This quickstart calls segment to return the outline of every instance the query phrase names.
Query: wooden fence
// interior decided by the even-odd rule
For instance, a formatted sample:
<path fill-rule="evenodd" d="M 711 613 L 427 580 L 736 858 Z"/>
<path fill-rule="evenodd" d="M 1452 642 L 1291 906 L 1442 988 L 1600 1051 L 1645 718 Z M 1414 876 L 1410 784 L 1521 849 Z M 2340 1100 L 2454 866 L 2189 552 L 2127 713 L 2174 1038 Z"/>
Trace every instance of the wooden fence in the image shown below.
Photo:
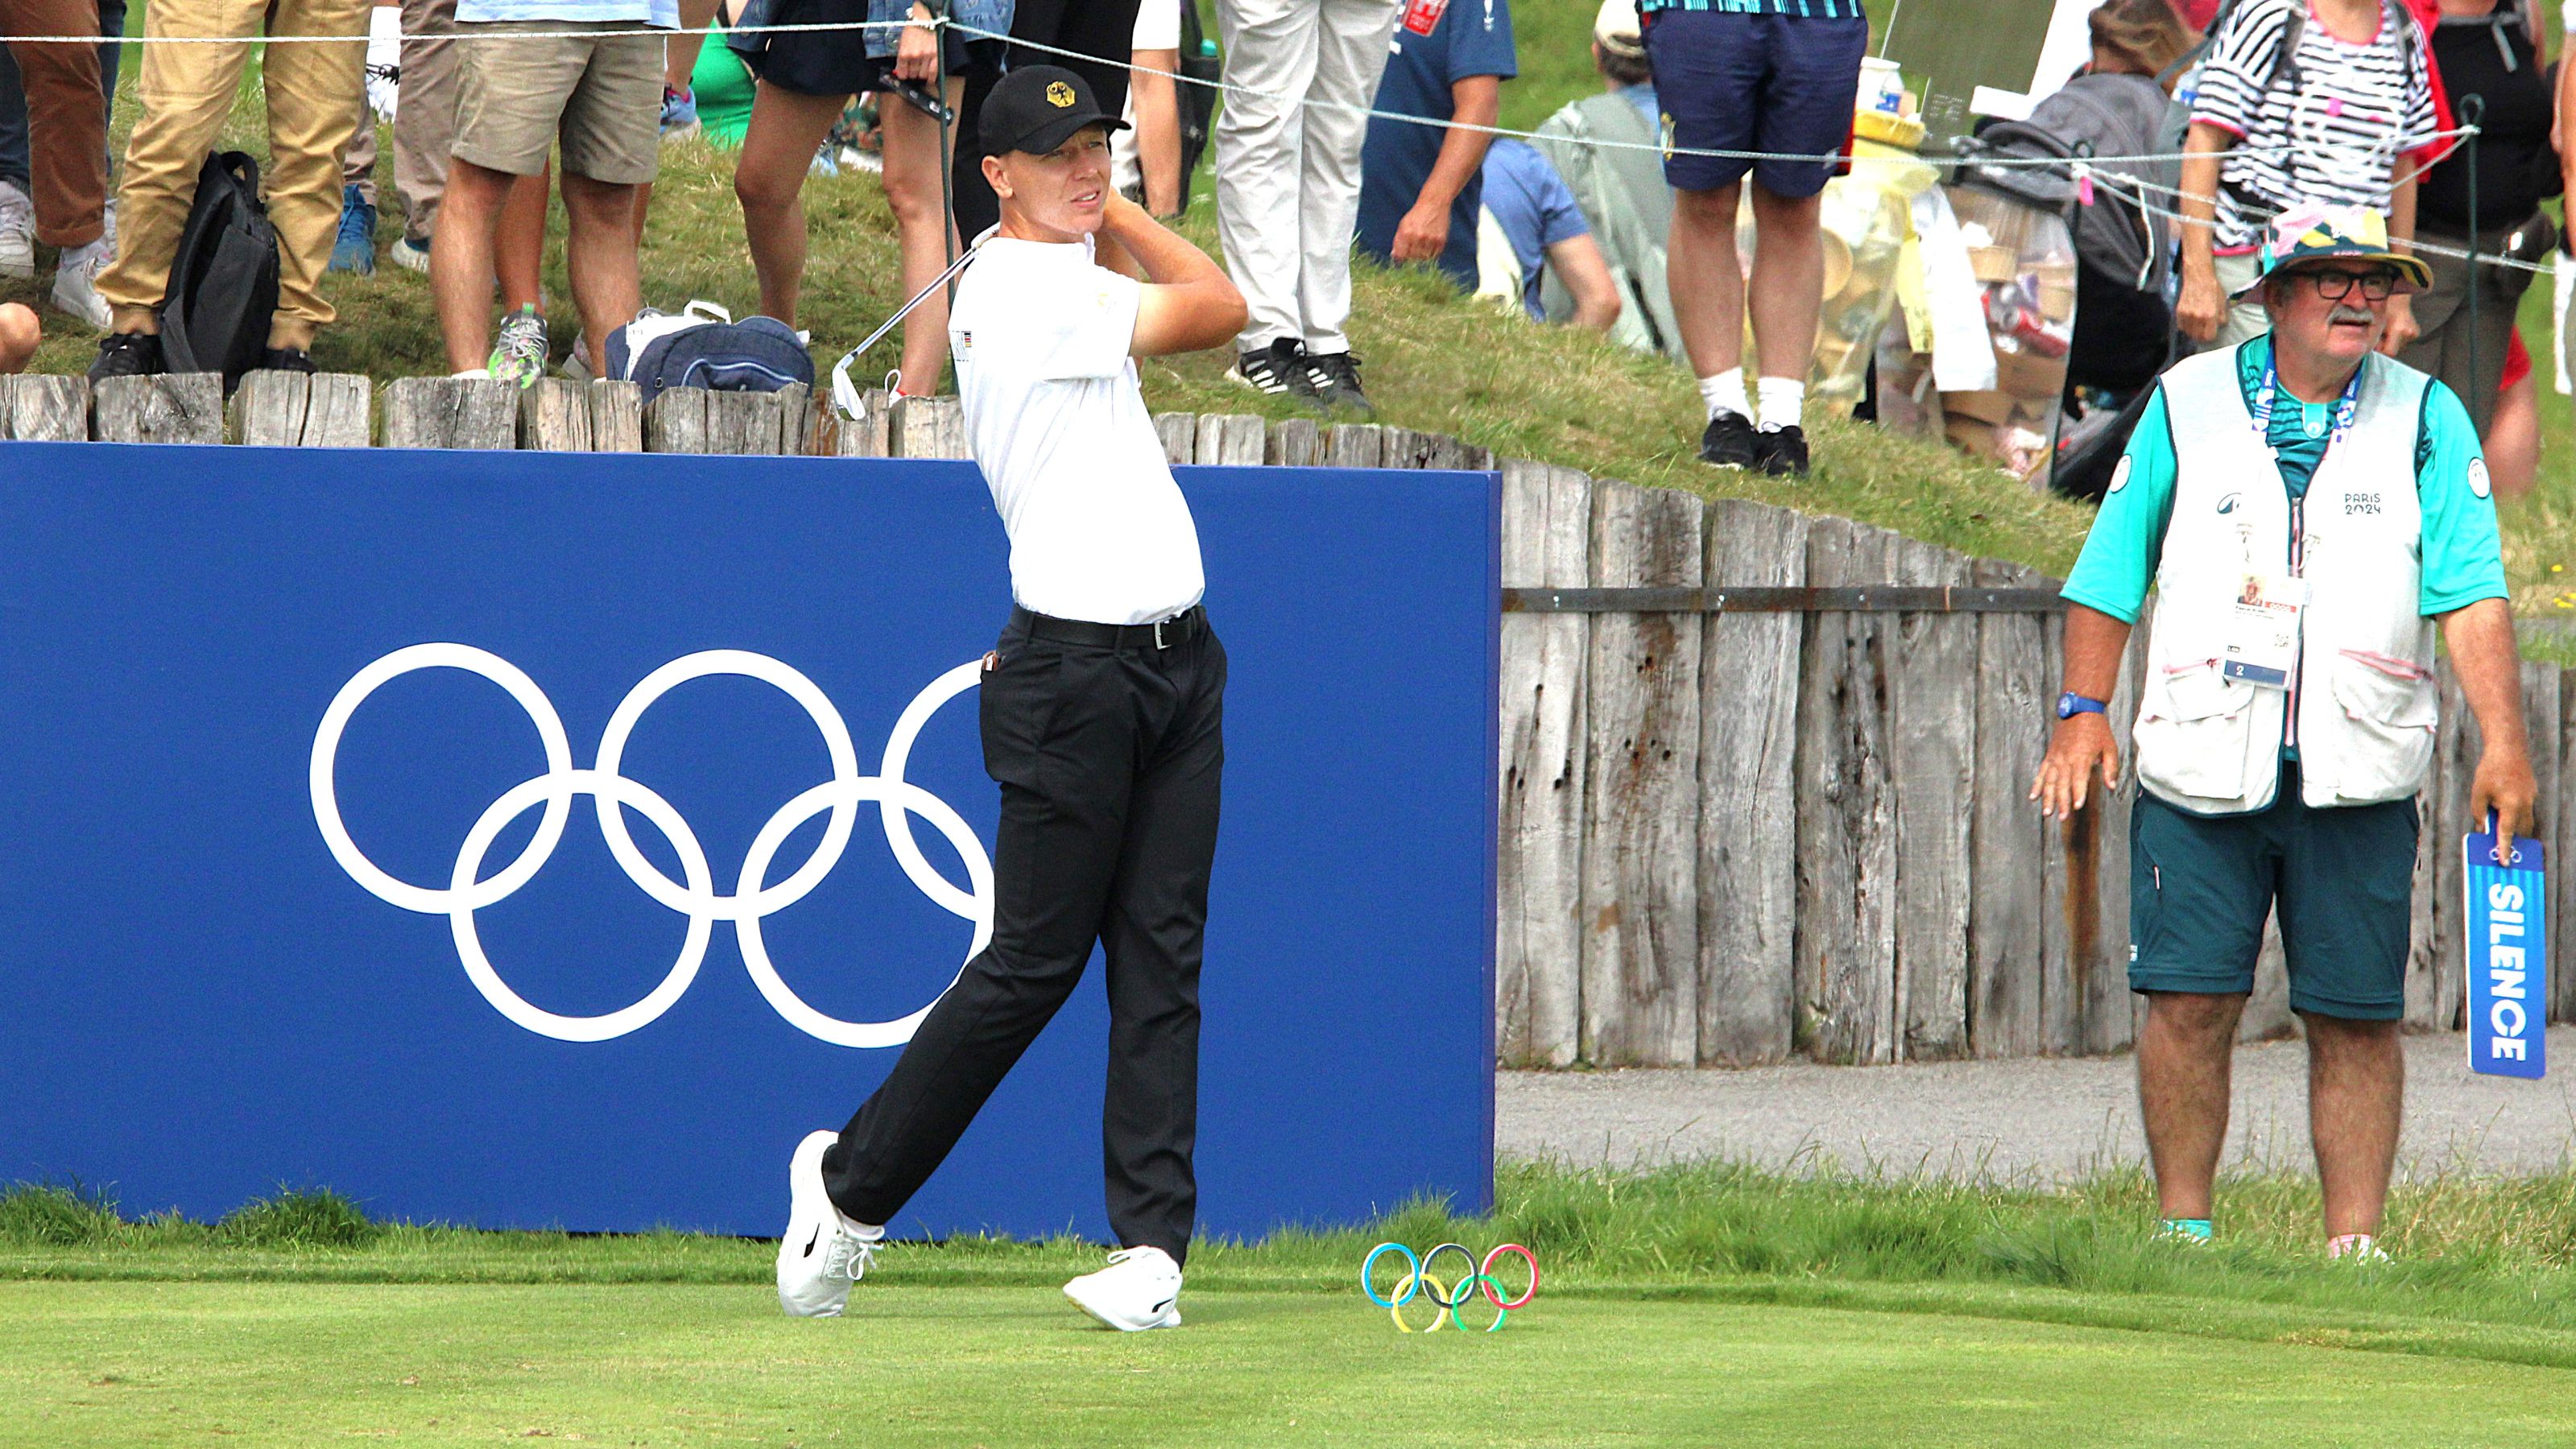
<path fill-rule="evenodd" d="M 2043 821 L 2025 797 L 2051 727 L 2062 616 L 2036 602 L 2056 583 L 2018 565 L 1971 558 L 1847 520 L 1590 478 L 1566 467 L 1504 460 L 1497 1048 L 1506 1065 L 1861 1062 L 2111 1052 L 2133 1041 L 2137 1010 L 2126 986 L 2129 798 L 2117 792 L 2063 824 Z M 861 417 L 845 420 L 803 387 L 768 395 L 669 390 L 643 408 L 633 384 L 405 379 L 378 391 L 362 376 L 253 373 L 228 402 L 211 375 L 118 379 L 0 377 L 0 437 L 355 447 L 385 446 L 964 458 L 968 452 L 957 400 L 867 397 Z M 2463 995 L 2461 839 L 2477 733 L 2447 668 L 2435 769 L 2424 793 L 2406 1020 L 2421 1028 L 2456 1029 Z M 1386 426 L 1162 413 L 1154 422 L 1173 463 L 1491 469 L 1492 454 L 1452 438 Z M 2568 673 L 2527 663 L 2523 685 L 2549 850 L 2560 849 L 2564 798 L 2576 781 L 2576 691 Z M 2292 1030 L 2277 938 L 2268 940 L 2243 1032 L 2260 1038 Z M 2143 650 L 2135 649 L 2110 714 L 2125 753 Z M 2562 960 L 2573 924 L 2554 883 L 2548 926 Z M 2576 1018 L 2576 989 L 2559 973 L 2550 1018 Z"/>

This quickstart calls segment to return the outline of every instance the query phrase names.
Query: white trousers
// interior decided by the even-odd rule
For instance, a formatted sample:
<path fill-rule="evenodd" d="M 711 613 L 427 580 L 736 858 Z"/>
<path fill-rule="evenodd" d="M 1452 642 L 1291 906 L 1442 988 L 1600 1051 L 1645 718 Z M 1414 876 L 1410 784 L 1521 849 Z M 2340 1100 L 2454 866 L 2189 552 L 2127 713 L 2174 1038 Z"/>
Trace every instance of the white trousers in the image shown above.
<path fill-rule="evenodd" d="M 1365 107 L 1373 102 L 1404 0 L 1217 0 L 1227 82 L 1261 94 L 1230 90 L 1223 97 L 1214 134 L 1220 241 L 1231 275 L 1247 300 L 1250 319 L 1238 348 L 1250 352 L 1283 337 L 1300 339 L 1310 352 L 1348 351 L 1344 328 L 1350 309 L 1350 260 L 1358 206 Z"/>

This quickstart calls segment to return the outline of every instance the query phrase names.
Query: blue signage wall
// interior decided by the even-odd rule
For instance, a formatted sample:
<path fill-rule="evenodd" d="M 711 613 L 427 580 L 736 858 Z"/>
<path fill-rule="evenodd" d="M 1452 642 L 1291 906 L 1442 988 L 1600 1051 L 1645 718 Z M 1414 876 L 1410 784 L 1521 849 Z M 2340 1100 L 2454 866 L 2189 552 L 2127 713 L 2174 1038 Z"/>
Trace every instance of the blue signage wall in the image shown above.
<path fill-rule="evenodd" d="M 972 671 L 1007 615 L 1006 541 L 970 463 L 3 444 L 0 460 L 0 1178 L 107 1185 L 129 1210 L 215 1215 L 282 1185 L 336 1187 L 383 1215 L 484 1225 L 776 1233 L 793 1144 L 847 1119 L 980 936 L 997 793 L 980 768 Z M 1491 1196 L 1497 489 L 1490 474 L 1184 468 L 1231 667 L 1225 806 L 1205 964 L 1200 1155 L 1203 1231 L 1252 1236 L 1283 1223 L 1349 1222 L 1428 1192 L 1480 1209 Z M 1107 1019 L 1095 970 L 897 1228 L 901 1233 L 1103 1231 L 1098 1136 Z"/>

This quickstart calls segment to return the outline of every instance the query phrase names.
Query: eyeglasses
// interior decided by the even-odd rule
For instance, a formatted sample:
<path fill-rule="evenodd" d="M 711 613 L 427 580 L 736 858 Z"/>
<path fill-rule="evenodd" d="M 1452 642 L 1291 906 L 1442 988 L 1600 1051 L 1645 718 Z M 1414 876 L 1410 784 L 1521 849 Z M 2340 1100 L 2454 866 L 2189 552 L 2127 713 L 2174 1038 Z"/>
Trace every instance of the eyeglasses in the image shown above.
<path fill-rule="evenodd" d="M 2367 301 L 2384 301 L 2393 294 L 2400 277 L 2392 268 L 2376 268 L 2366 272 L 2356 272 L 2340 269 L 2319 269 L 2303 273 L 2311 282 L 2318 296 L 2326 301 L 2342 301 L 2358 286 Z"/>

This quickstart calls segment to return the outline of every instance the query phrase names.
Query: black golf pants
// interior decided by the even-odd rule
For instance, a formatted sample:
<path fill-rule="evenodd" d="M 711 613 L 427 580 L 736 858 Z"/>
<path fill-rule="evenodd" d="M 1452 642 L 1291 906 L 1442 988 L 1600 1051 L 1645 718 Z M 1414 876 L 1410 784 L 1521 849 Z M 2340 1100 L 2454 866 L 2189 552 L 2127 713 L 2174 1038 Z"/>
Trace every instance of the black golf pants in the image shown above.
<path fill-rule="evenodd" d="M 1167 628 L 1160 648 L 1149 625 L 1122 630 L 1118 644 L 1089 641 L 1101 626 L 1065 625 L 1016 610 L 979 690 L 985 767 L 1001 787 L 993 937 L 923 1020 L 888 1077 L 852 1119 L 822 1163 L 830 1197 L 860 1223 L 888 1224 L 943 1160 L 1000 1081 L 1075 988 L 1096 941 L 1105 951 L 1110 1028 L 1103 1136 L 1108 1218 L 1121 1246 L 1153 1246 L 1184 1260 L 1195 1216 L 1194 1152 L 1202 945 L 1219 811 L 1225 652 L 1197 612 Z"/>

